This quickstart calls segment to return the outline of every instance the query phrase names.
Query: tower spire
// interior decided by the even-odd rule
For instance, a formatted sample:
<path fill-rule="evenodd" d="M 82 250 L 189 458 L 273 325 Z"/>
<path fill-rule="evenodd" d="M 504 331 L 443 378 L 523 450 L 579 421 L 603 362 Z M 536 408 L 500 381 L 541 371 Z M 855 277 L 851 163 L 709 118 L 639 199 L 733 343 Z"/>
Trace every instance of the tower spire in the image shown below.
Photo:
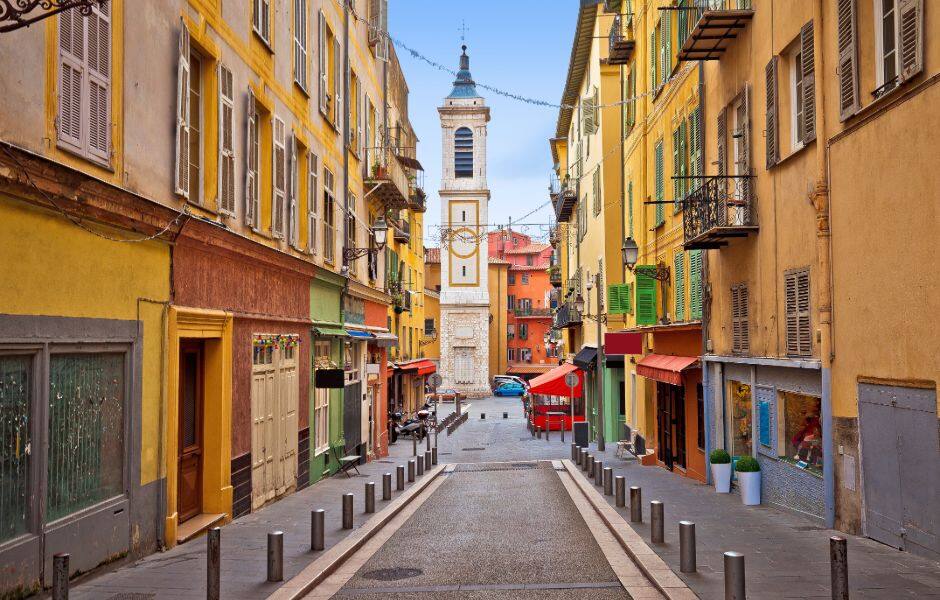
<path fill-rule="evenodd" d="M 470 72 L 470 60 L 467 51 L 467 47 L 464 43 L 461 47 L 462 52 L 459 58 L 459 68 L 452 92 L 448 96 L 448 98 L 476 98 L 480 97 L 475 87 L 475 83 Z"/>

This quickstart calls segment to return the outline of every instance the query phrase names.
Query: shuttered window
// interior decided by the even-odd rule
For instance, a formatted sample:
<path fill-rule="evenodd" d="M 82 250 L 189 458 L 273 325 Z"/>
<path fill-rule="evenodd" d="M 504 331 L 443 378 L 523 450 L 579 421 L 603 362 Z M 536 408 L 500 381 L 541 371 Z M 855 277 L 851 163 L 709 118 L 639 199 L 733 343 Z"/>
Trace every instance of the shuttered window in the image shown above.
<path fill-rule="evenodd" d="M 663 85 L 667 82 L 671 74 L 672 66 L 672 40 L 671 27 L 672 11 L 665 11 L 661 19 L 662 27 L 661 37 L 662 43 L 662 70 L 661 77 Z"/>
<path fill-rule="evenodd" d="M 812 340 L 810 304 L 810 286 L 809 273 L 807 269 L 785 272 L 785 307 L 787 354 L 791 356 L 812 356 Z"/>
<path fill-rule="evenodd" d="M 287 232 L 290 245 L 295 249 L 299 249 L 299 225 L 298 206 L 299 184 L 299 160 L 297 137 L 291 134 L 288 155 L 288 188 L 287 192 L 288 202 L 288 215 Z"/>
<path fill-rule="evenodd" d="M 330 44 L 325 14 L 319 10 L 318 30 L 319 52 L 319 108 L 322 114 L 328 118 L 330 114 L 329 66 L 329 52 Z"/>
<path fill-rule="evenodd" d="M 677 250 L 674 255 L 674 287 L 675 321 L 684 321 L 686 318 L 685 301 L 686 296 L 685 277 L 685 253 L 681 250 Z"/>
<path fill-rule="evenodd" d="M 657 81 L 657 71 L 656 67 L 658 54 L 656 42 L 656 31 L 657 28 L 650 32 L 650 41 L 648 49 L 649 57 L 649 85 L 651 90 L 655 90 L 658 86 Z"/>
<path fill-rule="evenodd" d="M 631 284 L 626 283 L 622 284 L 612 284 L 607 287 L 607 302 L 608 306 L 607 311 L 608 314 L 628 314 L 632 313 L 632 293 Z"/>
<path fill-rule="evenodd" d="M 247 107 L 246 143 L 245 214 L 246 224 L 255 229 L 259 226 L 260 199 L 259 190 L 259 171 L 260 167 L 259 136 L 260 135 L 256 102 L 253 94 L 249 88 Z"/>
<path fill-rule="evenodd" d="M 852 116 L 860 110 L 858 63 L 857 6 L 857 0 L 838 0 L 837 9 L 838 55 L 838 70 L 840 117 L 842 121 Z"/>
<path fill-rule="evenodd" d="M 593 176 L 593 215 L 596 216 L 600 215 L 602 204 L 600 169 L 595 169 Z"/>
<path fill-rule="evenodd" d="M 656 307 L 657 299 L 657 280 L 650 275 L 656 273 L 656 266 L 646 265 L 641 265 L 636 267 L 635 273 L 636 279 L 636 321 L 637 325 L 652 325 L 656 324 L 657 318 L 657 311 Z"/>
<path fill-rule="evenodd" d="M 259 36 L 263 40 L 269 45 L 271 41 L 270 30 L 270 22 L 271 0 L 252 0 L 253 5 L 252 16 L 252 25 L 253 29 Z"/>
<path fill-rule="evenodd" d="M 342 59 L 340 41 L 334 37 L 333 40 L 333 67 L 333 106 L 332 117 L 334 125 L 339 128 L 341 125 L 340 118 L 343 113 L 343 107 L 342 86 L 345 75 L 342 65 Z"/>
<path fill-rule="evenodd" d="M 323 209 L 321 218 L 323 222 L 323 233 L 322 237 L 323 247 L 323 254 L 324 260 L 330 263 L 334 262 L 335 246 L 335 234 L 334 221 L 335 217 L 334 182 L 334 177 L 332 172 L 325 168 L 323 171 L 324 176 L 323 185 Z"/>
<path fill-rule="evenodd" d="M 779 161 L 779 141 L 778 104 L 778 85 L 777 81 L 778 63 L 778 57 L 774 55 L 765 67 L 766 120 L 765 141 L 766 167 L 771 168 Z"/>
<path fill-rule="evenodd" d="M 59 101 L 57 122 L 58 142 L 65 148 L 98 163 L 108 164 L 110 160 L 111 102 L 111 34 L 110 7 L 106 4 L 93 4 L 89 15 L 85 17 L 75 10 L 67 10 L 59 13 L 58 68 Z"/>
<path fill-rule="evenodd" d="M 308 225 L 308 251 L 315 255 L 318 253 L 319 212 L 319 157 L 312 152 L 308 151 L 307 160 L 308 171 L 307 176 L 308 180 L 307 189 Z"/>
<path fill-rule="evenodd" d="M 876 22 L 875 27 L 880 53 L 878 75 L 879 88 L 875 92 L 875 96 L 880 96 L 920 73 L 923 69 L 924 36 L 923 23 L 923 0 L 882 0 L 876 4 Z M 840 12 L 840 65 L 842 57 L 841 49 L 842 17 Z"/>
<path fill-rule="evenodd" d="M 816 135 L 815 73 L 814 52 L 814 23 L 810 21 L 802 27 L 800 35 L 800 45 L 802 81 L 803 111 L 803 125 L 804 133 L 803 142 L 808 143 L 814 140 Z"/>
<path fill-rule="evenodd" d="M 665 199 L 664 194 L 664 148 L 663 139 L 656 142 L 654 151 L 655 171 L 655 218 L 654 225 L 657 227 L 664 224 L 664 203 Z"/>
<path fill-rule="evenodd" d="M 294 37 L 293 41 L 294 51 L 294 80 L 303 90 L 307 91 L 307 76 L 308 68 L 307 64 L 308 44 L 308 31 L 307 0 L 294 0 Z"/>
<path fill-rule="evenodd" d="M 190 179 L 189 175 L 190 153 L 189 125 L 190 119 L 190 103 L 189 99 L 190 85 L 190 36 L 187 28 L 181 20 L 181 27 L 179 41 L 177 94 L 176 135 L 175 193 L 186 198 L 190 196 Z"/>
<path fill-rule="evenodd" d="M 702 320 L 702 272 L 703 250 L 693 250 L 689 252 L 689 277 L 690 319 L 695 320 Z"/>
<path fill-rule="evenodd" d="M 725 176 L 727 171 L 727 108 L 722 108 L 717 117 L 716 130 L 717 143 L 716 146 L 716 169 L 719 177 Z"/>
<path fill-rule="evenodd" d="M 276 115 L 273 119 L 272 185 L 273 189 L 272 200 L 271 232 L 276 238 L 284 238 L 285 201 L 287 181 L 286 162 L 285 129 L 284 122 Z"/>
<path fill-rule="evenodd" d="M 235 216 L 235 161 L 233 133 L 234 129 L 234 85 L 232 72 L 220 63 L 218 70 L 219 119 L 218 128 L 219 133 L 218 150 L 218 208 L 220 212 L 231 216 Z"/>
<path fill-rule="evenodd" d="M 732 352 L 736 354 L 744 354 L 749 352 L 749 296 L 747 284 L 741 283 L 731 287 L 732 346 Z"/>
<path fill-rule="evenodd" d="M 898 42 L 901 76 L 901 80 L 907 80 L 920 73 L 923 69 L 924 37 L 924 15 L 923 0 L 898 0 L 899 24 L 899 38 Z"/>
<path fill-rule="evenodd" d="M 628 185 L 627 203 L 628 213 L 628 235 L 633 238 L 634 230 L 634 218 L 633 195 L 633 182 L 631 181 Z"/>

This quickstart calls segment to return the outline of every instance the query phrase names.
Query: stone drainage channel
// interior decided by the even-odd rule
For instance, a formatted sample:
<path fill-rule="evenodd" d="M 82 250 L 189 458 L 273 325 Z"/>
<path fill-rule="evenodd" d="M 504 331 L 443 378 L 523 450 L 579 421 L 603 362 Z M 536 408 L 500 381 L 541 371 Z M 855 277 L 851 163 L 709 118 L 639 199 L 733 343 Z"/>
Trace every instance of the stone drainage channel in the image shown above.
<path fill-rule="evenodd" d="M 446 465 L 403 507 L 352 552 L 332 558 L 324 556 L 321 564 L 304 572 L 284 586 L 298 592 L 288 596 L 282 588 L 277 597 L 318 599 L 333 598 L 412 598 L 419 594 L 430 599 L 468 598 L 596 598 L 600 600 L 639 598 L 693 598 L 697 597 L 663 564 L 653 564 L 658 558 L 640 538 L 624 540 L 625 530 L 633 531 L 614 511 L 619 523 L 603 511 L 608 505 L 592 484 L 570 461 L 528 461 Z M 319 575 L 314 587 L 301 580 L 312 573 Z"/>

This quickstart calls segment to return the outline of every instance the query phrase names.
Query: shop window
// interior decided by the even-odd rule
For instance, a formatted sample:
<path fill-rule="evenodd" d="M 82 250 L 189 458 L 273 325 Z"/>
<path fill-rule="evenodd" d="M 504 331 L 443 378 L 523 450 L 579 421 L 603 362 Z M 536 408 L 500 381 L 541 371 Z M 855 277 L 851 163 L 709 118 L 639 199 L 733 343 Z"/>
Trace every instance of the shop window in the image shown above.
<path fill-rule="evenodd" d="M 782 459 L 821 477 L 823 465 L 821 418 L 821 398 L 790 392 L 780 391 L 778 395 L 780 429 L 783 434 L 780 440 L 780 450 Z"/>
<path fill-rule="evenodd" d="M 329 448 L 329 408 L 330 390 L 323 388 L 315 388 L 314 409 L 314 441 L 316 454 L 320 454 Z M 325 369 L 336 368 L 331 358 L 331 341 L 316 341 L 314 347 L 314 369 Z"/>
<path fill-rule="evenodd" d="M 124 489 L 124 358 L 122 354 L 54 354 L 50 357 L 49 374 L 48 469 L 46 521 L 50 522 L 122 493 Z"/>
<path fill-rule="evenodd" d="M 31 513 L 29 486 L 29 475 L 31 464 L 31 414 L 33 371 L 33 357 L 26 355 L 0 356 L 0 431 L 4 432 L 0 440 L 0 479 L 3 483 L 0 490 L 0 543 L 28 532 Z"/>
<path fill-rule="evenodd" d="M 731 453 L 735 456 L 751 456 L 752 432 L 752 412 L 751 389 L 750 385 L 735 381 L 730 381 L 730 399 Z"/>

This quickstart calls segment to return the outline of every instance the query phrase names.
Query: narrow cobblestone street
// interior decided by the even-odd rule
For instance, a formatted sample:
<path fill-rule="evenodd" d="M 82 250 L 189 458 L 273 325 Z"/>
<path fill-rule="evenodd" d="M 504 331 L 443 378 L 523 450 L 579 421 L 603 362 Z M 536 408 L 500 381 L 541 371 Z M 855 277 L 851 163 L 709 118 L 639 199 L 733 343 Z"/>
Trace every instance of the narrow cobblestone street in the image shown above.
<path fill-rule="evenodd" d="M 449 436 L 443 431 L 439 439 L 439 462 L 459 465 L 343 587 L 337 597 L 384 598 L 497 598 L 560 597 L 626 598 L 600 548 L 550 468 L 474 470 L 473 465 L 569 458 L 570 438 L 563 444 L 556 432 L 549 441 L 532 437 L 526 428 L 518 399 L 491 398 L 469 405 L 470 419 Z M 666 543 L 649 545 L 665 563 L 678 573 L 677 521 L 684 518 L 697 523 L 699 573 L 678 575 L 701 599 L 722 597 L 722 551 L 737 550 L 746 554 L 748 589 L 761 590 L 759 598 L 829 598 L 828 530 L 802 517 L 767 506 L 743 507 L 737 494 L 717 495 L 711 488 L 634 461 L 616 459 L 610 451 L 602 459 L 631 485 L 643 487 L 644 523 L 630 525 L 645 540 L 649 540 L 648 501 L 658 499 L 665 503 Z M 355 493 L 355 528 L 364 524 L 363 486 L 411 458 L 412 444 L 404 438 L 392 446 L 391 457 L 361 466 L 361 475 L 347 478 L 339 474 L 231 523 L 222 530 L 222 598 L 265 598 L 282 584 L 265 583 L 265 534 L 276 529 L 285 532 L 285 582 L 323 555 L 309 549 L 309 511 L 316 508 L 326 509 L 326 550 L 350 533 L 339 528 L 341 493 Z M 205 598 L 205 542 L 202 538 L 73 585 L 73 598 L 115 600 L 131 597 L 146 600 Z M 940 598 L 940 565 L 862 538 L 849 538 L 850 585 L 853 599 Z M 395 569 L 416 569 L 414 576 L 396 579 Z M 444 404 L 442 415 L 453 408 Z"/>

